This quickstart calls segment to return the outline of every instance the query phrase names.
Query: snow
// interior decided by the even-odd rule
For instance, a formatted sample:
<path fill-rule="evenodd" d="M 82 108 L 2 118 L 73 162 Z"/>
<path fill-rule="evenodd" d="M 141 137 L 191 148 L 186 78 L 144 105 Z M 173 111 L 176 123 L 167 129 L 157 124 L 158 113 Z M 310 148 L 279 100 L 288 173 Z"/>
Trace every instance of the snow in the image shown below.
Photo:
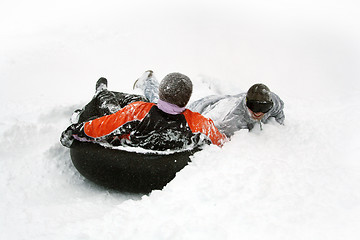
<path fill-rule="evenodd" d="M 359 3 L 351 0 L 255 1 L 203 1 L 199 0 L 151 1 L 75 1 L 15 0 L 0 2 L 0 83 L 1 116 L 0 125 L 0 239 L 285 239 L 360 239 L 360 174 L 358 129 L 360 84 Z M 176 178 L 163 189 L 144 196 L 135 194 L 108 191 L 85 180 L 73 167 L 68 150 L 59 144 L 60 133 L 68 126 L 72 111 L 90 100 L 95 90 L 95 81 L 102 76 L 108 78 L 110 89 L 131 93 L 134 81 L 147 69 L 152 69 L 159 80 L 171 72 L 181 72 L 193 79 L 194 91 L 191 101 L 213 93 L 236 94 L 246 90 L 254 83 L 263 82 L 285 101 L 286 124 L 282 127 L 273 121 L 263 126 L 264 130 L 240 131 L 221 149 L 213 145 L 194 155 L 192 163 L 177 174 Z"/>

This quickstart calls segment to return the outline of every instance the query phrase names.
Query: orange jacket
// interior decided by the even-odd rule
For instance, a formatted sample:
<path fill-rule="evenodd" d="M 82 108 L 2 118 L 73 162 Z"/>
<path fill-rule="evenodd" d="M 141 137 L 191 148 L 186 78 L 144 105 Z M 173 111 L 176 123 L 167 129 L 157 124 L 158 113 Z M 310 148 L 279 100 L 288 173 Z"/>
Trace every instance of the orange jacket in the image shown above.
<path fill-rule="evenodd" d="M 226 141 L 226 137 L 218 131 L 211 119 L 206 118 L 200 114 L 186 109 L 183 113 L 175 115 L 168 114 L 157 108 L 156 104 L 145 102 L 135 102 L 126 106 L 114 114 L 108 115 L 83 123 L 83 127 L 75 127 L 82 130 L 73 134 L 90 139 L 105 139 L 112 143 L 116 141 L 128 144 L 134 146 L 139 146 L 144 148 L 157 150 L 176 149 L 184 148 L 188 145 L 192 145 L 196 146 L 201 145 L 205 142 L 214 144 L 220 146 Z"/>

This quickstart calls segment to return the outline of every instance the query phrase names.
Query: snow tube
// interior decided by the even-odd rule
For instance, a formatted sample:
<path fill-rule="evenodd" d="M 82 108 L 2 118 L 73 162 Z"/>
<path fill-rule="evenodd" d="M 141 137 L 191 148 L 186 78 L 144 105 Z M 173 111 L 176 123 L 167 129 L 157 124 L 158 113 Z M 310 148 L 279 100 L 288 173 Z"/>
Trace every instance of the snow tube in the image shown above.
<path fill-rule="evenodd" d="M 167 154 L 129 152 L 122 150 L 106 148 L 94 143 L 90 143 L 75 141 L 71 147 L 70 152 L 72 161 L 75 167 L 84 177 L 97 184 L 113 189 L 129 192 L 148 193 L 156 189 L 161 189 L 175 177 L 176 173 L 186 166 L 190 161 L 190 156 L 198 150 L 192 150 Z"/>

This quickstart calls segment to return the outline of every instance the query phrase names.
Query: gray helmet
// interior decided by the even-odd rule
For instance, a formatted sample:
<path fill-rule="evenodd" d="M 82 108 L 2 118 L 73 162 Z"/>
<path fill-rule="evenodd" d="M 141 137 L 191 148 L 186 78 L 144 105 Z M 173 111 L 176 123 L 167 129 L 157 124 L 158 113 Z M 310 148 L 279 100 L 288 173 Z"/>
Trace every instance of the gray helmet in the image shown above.
<path fill-rule="evenodd" d="M 270 89 L 265 85 L 263 84 L 255 84 L 248 90 L 247 95 L 247 100 L 252 101 L 268 102 L 272 102 Z"/>
<path fill-rule="evenodd" d="M 171 74 L 166 75 L 162 81 L 161 82 L 159 88 L 159 98 L 163 101 L 165 101 L 169 103 L 174 104 L 180 107 L 185 107 L 189 100 L 192 94 L 192 83 L 190 79 L 190 78 L 183 74 L 179 73 L 169 73 Z"/>

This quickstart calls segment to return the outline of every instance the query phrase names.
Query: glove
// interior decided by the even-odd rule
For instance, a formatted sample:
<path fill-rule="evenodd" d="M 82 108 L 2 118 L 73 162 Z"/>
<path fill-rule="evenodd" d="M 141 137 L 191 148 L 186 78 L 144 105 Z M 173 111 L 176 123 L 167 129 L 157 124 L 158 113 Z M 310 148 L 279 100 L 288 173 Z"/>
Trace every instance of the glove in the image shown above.
<path fill-rule="evenodd" d="M 73 131 L 69 128 L 67 129 L 63 132 L 62 133 L 60 140 L 61 144 L 66 147 L 70 148 L 73 142 L 74 142 Z"/>

